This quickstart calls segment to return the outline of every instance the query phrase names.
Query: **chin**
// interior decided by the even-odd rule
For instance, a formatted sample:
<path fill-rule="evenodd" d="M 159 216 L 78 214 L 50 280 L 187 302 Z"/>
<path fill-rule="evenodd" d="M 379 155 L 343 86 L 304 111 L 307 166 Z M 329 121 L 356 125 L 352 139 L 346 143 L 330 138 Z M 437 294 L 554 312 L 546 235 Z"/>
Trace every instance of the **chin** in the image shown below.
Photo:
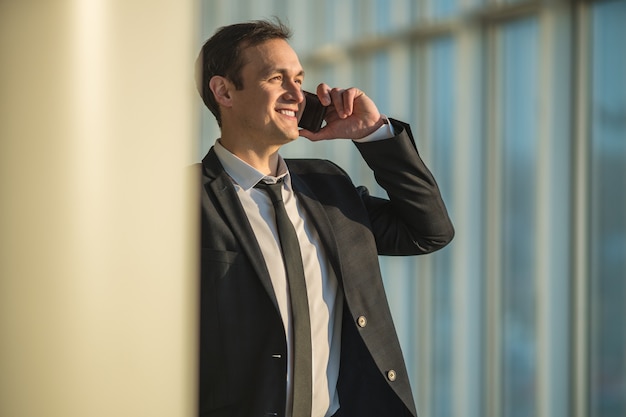
<path fill-rule="evenodd" d="M 277 142 L 284 144 L 290 143 L 296 140 L 299 136 L 299 130 L 297 127 L 293 128 L 292 126 L 286 127 L 286 126 L 279 129 L 274 129 L 273 139 Z"/>
<path fill-rule="evenodd" d="M 295 141 L 298 138 L 286 137 L 285 137 L 280 145 L 281 146 L 283 146 L 291 143 Z"/>
<path fill-rule="evenodd" d="M 284 136 L 286 143 L 289 143 L 295 141 L 300 136 L 299 134 L 299 130 L 294 131 L 296 132 L 285 132 Z"/>

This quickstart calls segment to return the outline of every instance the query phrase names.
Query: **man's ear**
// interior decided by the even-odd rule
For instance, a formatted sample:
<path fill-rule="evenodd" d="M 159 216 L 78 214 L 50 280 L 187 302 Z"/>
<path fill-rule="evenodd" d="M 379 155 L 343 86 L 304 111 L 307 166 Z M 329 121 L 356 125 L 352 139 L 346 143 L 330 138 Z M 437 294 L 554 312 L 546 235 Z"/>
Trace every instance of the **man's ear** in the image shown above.
<path fill-rule="evenodd" d="M 221 76 L 216 75 L 211 78 L 209 82 L 209 86 L 213 93 L 216 100 L 219 105 L 226 107 L 232 107 L 232 101 L 230 93 L 232 88 L 234 88 L 233 84 L 226 78 Z"/>

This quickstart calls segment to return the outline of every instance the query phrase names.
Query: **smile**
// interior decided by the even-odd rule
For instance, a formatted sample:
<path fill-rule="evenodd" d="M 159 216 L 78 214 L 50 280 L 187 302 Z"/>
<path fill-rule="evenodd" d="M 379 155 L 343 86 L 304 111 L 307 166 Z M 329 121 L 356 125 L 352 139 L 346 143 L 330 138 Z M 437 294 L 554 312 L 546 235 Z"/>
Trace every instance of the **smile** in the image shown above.
<path fill-rule="evenodd" d="M 280 114 L 287 115 L 285 116 L 295 117 L 296 113 L 295 111 L 291 110 L 277 110 Z"/>

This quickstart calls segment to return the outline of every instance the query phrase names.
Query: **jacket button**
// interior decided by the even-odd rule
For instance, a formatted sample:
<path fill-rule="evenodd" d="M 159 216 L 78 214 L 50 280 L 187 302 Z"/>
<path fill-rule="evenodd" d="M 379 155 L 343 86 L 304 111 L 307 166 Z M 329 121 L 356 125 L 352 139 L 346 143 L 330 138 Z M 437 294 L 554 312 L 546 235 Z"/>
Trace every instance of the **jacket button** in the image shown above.
<path fill-rule="evenodd" d="M 367 323 L 367 318 L 364 316 L 359 316 L 357 320 L 357 322 L 358 326 L 362 328 L 366 327 Z"/>
<path fill-rule="evenodd" d="M 395 370 L 390 370 L 387 372 L 387 376 L 388 380 L 392 382 L 396 380 L 397 375 Z"/>

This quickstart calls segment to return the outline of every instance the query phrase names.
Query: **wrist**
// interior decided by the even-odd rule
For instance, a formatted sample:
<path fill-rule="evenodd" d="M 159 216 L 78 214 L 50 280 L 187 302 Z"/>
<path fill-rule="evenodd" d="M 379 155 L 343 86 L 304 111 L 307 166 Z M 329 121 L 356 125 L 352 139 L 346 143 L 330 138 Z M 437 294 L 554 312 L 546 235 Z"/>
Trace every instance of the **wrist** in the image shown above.
<path fill-rule="evenodd" d="M 391 138 L 395 136 L 395 132 L 392 125 L 389 121 L 386 115 L 381 114 L 380 119 L 376 124 L 376 128 L 366 135 L 362 137 L 357 139 L 353 139 L 353 141 L 361 143 L 374 141 L 387 139 Z"/>
<path fill-rule="evenodd" d="M 380 114 L 378 120 L 370 127 L 365 129 L 363 132 L 362 136 L 358 137 L 359 138 L 354 138 L 355 140 L 359 140 L 371 135 L 377 131 L 386 124 L 388 124 L 389 123 L 387 117 L 382 114 Z"/>

